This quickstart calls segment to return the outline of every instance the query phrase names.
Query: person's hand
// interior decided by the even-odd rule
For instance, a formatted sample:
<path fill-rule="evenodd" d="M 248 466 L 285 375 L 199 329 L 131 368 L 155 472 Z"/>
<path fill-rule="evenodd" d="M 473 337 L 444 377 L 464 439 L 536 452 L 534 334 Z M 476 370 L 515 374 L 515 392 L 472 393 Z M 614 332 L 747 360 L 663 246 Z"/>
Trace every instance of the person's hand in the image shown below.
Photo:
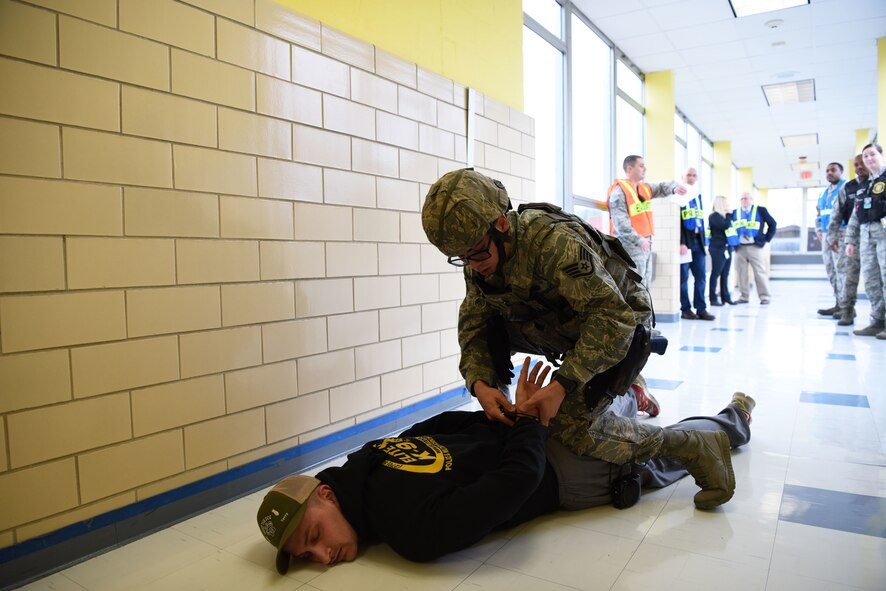
<path fill-rule="evenodd" d="M 490 386 L 480 379 L 474 383 L 473 392 L 488 418 L 491 420 L 502 422 L 510 426 L 514 423 L 504 415 L 500 407 L 504 407 L 508 411 L 513 412 L 516 408 L 499 389 Z"/>
<path fill-rule="evenodd" d="M 651 250 L 651 244 L 649 240 L 645 238 L 641 238 L 640 245 L 640 250 L 644 252 L 647 252 Z"/>
<path fill-rule="evenodd" d="M 850 257 L 854 257 L 855 255 L 855 245 L 851 244 L 847 244 L 846 247 L 846 255 Z"/>
<path fill-rule="evenodd" d="M 539 360 L 529 372 L 530 361 L 530 357 L 526 357 L 522 365 L 516 389 L 515 405 L 518 409 L 523 403 L 527 401 L 540 390 L 552 367 Z M 536 417 L 538 413 L 533 413 Z"/>
<path fill-rule="evenodd" d="M 836 242 L 833 242 L 829 243 L 829 247 L 833 252 L 837 253 L 839 250 L 838 242 L 834 241 Z"/>
<path fill-rule="evenodd" d="M 734 210 L 727 210 L 726 215 L 727 216 L 732 216 L 734 212 Z"/>
<path fill-rule="evenodd" d="M 822 229 L 818 228 L 816 230 L 816 236 L 819 241 L 822 241 L 823 237 Z"/>
<path fill-rule="evenodd" d="M 675 193 L 680 195 L 684 195 L 687 193 L 687 189 L 682 185 L 678 185 L 675 189 L 674 191 Z"/>
<path fill-rule="evenodd" d="M 562 385 L 556 380 L 552 380 L 548 385 L 540 388 L 529 398 L 517 406 L 517 411 L 523 413 L 536 415 L 539 419 L 540 423 L 547 426 L 552 418 L 556 415 L 565 397 L 565 391 Z M 533 384 L 537 387 L 543 380 L 543 379 Z"/>
<path fill-rule="evenodd" d="M 688 246 L 681 244 L 680 247 L 680 252 L 681 256 L 686 255 L 689 250 Z"/>

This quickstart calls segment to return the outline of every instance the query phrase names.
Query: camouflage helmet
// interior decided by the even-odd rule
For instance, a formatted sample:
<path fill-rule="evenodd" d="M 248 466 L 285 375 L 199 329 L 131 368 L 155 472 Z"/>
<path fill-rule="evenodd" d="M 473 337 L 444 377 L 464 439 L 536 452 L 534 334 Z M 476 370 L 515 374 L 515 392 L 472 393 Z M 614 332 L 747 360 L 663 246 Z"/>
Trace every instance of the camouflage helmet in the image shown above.
<path fill-rule="evenodd" d="M 432 185 L 426 197 L 422 212 L 422 224 L 429 241 L 447 256 L 462 256 L 478 243 L 489 230 L 491 226 L 500 216 L 511 208 L 506 189 L 502 183 L 477 172 L 470 168 L 448 172 Z"/>

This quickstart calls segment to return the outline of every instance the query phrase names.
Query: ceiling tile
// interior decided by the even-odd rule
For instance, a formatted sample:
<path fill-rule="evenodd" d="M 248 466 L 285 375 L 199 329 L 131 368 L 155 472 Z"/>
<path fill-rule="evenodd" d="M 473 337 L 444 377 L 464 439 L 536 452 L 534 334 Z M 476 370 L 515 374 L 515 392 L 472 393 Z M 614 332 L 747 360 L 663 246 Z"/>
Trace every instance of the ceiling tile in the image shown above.
<path fill-rule="evenodd" d="M 611 39 L 618 44 L 618 40 L 634 37 L 646 36 L 662 32 L 656 22 L 650 17 L 646 9 L 593 20 L 595 24 Z"/>
<path fill-rule="evenodd" d="M 721 21 L 732 21 L 734 17 L 730 8 L 728 2 L 704 2 L 700 3 L 693 0 L 684 0 L 675 4 L 671 4 L 648 9 L 649 13 L 657 22 L 661 28 L 666 30 L 690 27 Z"/>
<path fill-rule="evenodd" d="M 725 42 L 731 42 L 740 40 L 734 21 L 722 21 L 703 25 L 664 31 L 676 49 L 684 49 L 715 44 Z"/>

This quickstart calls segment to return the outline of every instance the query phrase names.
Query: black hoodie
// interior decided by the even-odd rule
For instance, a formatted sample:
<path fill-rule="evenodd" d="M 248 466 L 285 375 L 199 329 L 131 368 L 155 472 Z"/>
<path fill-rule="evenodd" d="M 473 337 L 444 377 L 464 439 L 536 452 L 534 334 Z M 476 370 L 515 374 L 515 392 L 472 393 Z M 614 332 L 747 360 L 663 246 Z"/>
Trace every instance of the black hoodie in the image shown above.
<path fill-rule="evenodd" d="M 558 487 L 556 477 L 545 459 L 545 445 L 548 429 L 533 421 L 520 419 L 513 428 L 488 420 L 482 410 L 474 413 L 447 412 L 417 424 L 397 437 L 372 441 L 350 455 L 344 466 L 325 469 L 316 476 L 334 490 L 345 516 L 362 540 L 369 542 L 380 541 L 387 543 L 400 555 L 413 561 L 426 561 L 468 547 L 494 530 L 509 527 L 558 508 Z"/>

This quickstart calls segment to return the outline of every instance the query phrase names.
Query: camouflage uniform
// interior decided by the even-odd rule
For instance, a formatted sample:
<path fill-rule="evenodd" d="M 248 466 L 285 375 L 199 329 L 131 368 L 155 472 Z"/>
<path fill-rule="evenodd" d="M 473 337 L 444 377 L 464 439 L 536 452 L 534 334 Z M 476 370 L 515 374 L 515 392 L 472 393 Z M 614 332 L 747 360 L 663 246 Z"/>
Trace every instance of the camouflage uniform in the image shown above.
<path fill-rule="evenodd" d="M 840 300 L 840 295 L 843 289 L 843 276 L 839 269 L 839 253 L 827 247 L 825 236 L 822 236 L 822 257 L 826 272 L 828 278 L 833 290 L 837 307 L 841 309 Z M 838 195 L 835 195 L 830 185 L 824 189 L 824 198 L 832 197 L 831 210 L 824 213 L 832 220 L 837 209 L 839 201 L 839 195 L 843 194 L 843 186 L 846 184 L 841 182 L 838 189 L 835 188 Z M 815 227 L 821 230 L 822 216 L 822 201 L 820 197 L 816 204 L 816 210 Z M 830 232 L 830 222 L 825 230 Z"/>
<path fill-rule="evenodd" d="M 825 240 L 825 250 L 829 247 L 836 247 L 837 273 L 840 280 L 840 290 L 838 294 L 838 306 L 842 309 L 854 307 L 856 302 L 860 272 L 860 258 L 857 250 L 851 258 L 846 253 L 846 229 L 843 224 L 848 224 L 851 213 L 854 209 L 855 191 L 863 191 L 863 187 L 857 181 L 853 180 L 846 183 L 840 190 L 834 204 Z M 844 216 L 844 212 L 850 212 L 848 216 Z"/>
<path fill-rule="evenodd" d="M 886 304 L 884 300 L 883 286 L 886 281 L 886 230 L 879 220 L 859 223 L 858 212 L 865 198 L 882 198 L 886 184 L 886 170 L 877 178 L 868 180 L 864 188 L 864 197 L 860 193 L 856 200 L 856 207 L 853 212 L 846 230 L 846 243 L 855 245 L 860 251 L 860 267 L 865 279 L 865 291 L 871 303 L 871 314 L 872 324 L 882 324 L 886 318 Z"/>
<path fill-rule="evenodd" d="M 617 186 L 612 189 L 609 198 L 608 205 L 614 232 L 613 235 L 619 238 L 628 253 L 634 260 L 646 286 L 651 286 L 653 269 L 651 243 L 652 236 L 648 237 L 642 237 L 636 232 L 631 223 L 625 195 L 621 188 Z M 672 195 L 679 184 L 674 182 L 664 182 L 660 183 L 647 183 L 651 189 L 652 199 Z M 641 250 L 640 245 L 643 238 L 648 238 L 650 242 L 650 249 L 645 252 Z"/>

